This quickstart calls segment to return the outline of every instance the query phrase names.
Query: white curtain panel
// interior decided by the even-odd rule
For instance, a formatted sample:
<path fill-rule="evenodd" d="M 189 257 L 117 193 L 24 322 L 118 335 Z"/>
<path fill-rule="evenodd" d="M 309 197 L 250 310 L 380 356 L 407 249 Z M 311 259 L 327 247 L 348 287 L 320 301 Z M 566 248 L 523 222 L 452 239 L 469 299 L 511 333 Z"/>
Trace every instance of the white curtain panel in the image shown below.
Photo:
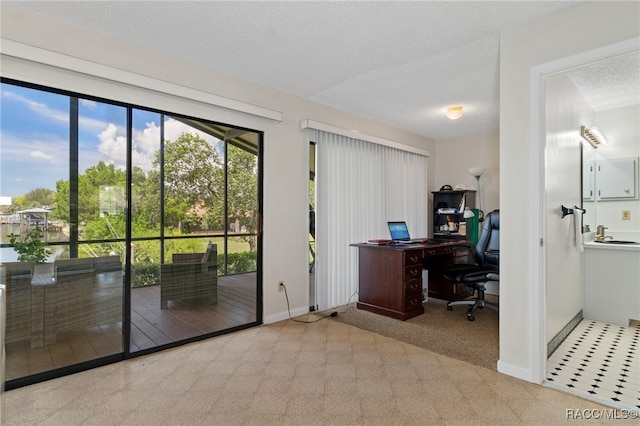
<path fill-rule="evenodd" d="M 389 238 L 387 220 L 406 220 L 413 238 L 427 236 L 427 157 L 393 148 L 326 132 L 315 130 L 317 163 L 316 178 L 316 285 L 318 308 L 323 311 L 357 300 L 358 278 L 357 248 L 351 247 L 352 243 L 363 242 L 375 238 Z"/>

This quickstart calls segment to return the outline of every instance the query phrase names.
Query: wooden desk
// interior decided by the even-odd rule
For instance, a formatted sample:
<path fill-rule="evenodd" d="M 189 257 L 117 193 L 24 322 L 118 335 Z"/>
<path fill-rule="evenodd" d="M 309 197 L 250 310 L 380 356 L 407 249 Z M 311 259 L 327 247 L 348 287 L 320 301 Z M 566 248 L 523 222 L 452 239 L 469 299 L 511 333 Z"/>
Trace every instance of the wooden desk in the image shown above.
<path fill-rule="evenodd" d="M 453 241 L 444 243 L 430 244 L 390 245 L 371 245 L 363 243 L 351 244 L 358 248 L 359 270 L 359 295 L 358 308 L 397 319 L 406 320 L 424 313 L 422 302 L 422 269 L 428 269 L 428 284 L 429 296 L 446 300 L 459 300 L 468 296 L 468 292 L 461 293 L 455 283 L 442 278 L 445 269 L 455 263 L 467 263 L 470 243 L 466 241 Z"/>

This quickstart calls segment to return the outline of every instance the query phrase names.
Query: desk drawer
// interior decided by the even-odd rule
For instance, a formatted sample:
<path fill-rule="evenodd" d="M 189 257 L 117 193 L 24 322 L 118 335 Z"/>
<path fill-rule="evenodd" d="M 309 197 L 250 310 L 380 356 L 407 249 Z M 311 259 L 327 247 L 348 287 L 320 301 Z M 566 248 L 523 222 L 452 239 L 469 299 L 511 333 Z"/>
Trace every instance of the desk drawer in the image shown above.
<path fill-rule="evenodd" d="M 417 293 L 419 294 L 405 296 L 404 300 L 404 304 L 403 311 L 405 312 L 413 310 L 422 307 L 422 297 L 421 293 Z"/>
<path fill-rule="evenodd" d="M 448 254 L 451 254 L 461 249 L 455 246 L 446 246 L 444 247 L 429 248 L 425 249 L 425 256 L 436 256 Z"/>
<path fill-rule="evenodd" d="M 423 265 L 419 264 L 417 265 L 409 266 L 404 268 L 404 281 L 407 281 L 417 279 L 421 279 L 422 275 L 422 266 Z"/>
<path fill-rule="evenodd" d="M 422 250 L 409 250 L 404 252 L 404 264 L 405 266 L 412 265 L 421 265 L 423 256 L 423 254 Z"/>
<path fill-rule="evenodd" d="M 421 294 L 422 288 L 422 280 L 420 279 L 415 279 L 413 280 L 408 280 L 404 282 L 404 296 L 414 295 Z"/>

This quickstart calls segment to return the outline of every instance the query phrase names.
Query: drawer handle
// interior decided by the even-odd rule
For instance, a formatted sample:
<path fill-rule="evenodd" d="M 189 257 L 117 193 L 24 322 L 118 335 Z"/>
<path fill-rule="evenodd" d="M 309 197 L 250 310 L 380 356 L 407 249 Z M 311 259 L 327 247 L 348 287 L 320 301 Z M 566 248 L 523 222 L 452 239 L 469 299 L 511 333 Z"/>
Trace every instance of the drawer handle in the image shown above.
<path fill-rule="evenodd" d="M 427 250 L 428 254 L 430 255 L 434 255 L 436 252 L 437 251 L 430 249 L 432 250 Z"/>
<path fill-rule="evenodd" d="M 419 258 L 416 256 L 411 257 L 409 258 L 412 263 L 416 263 L 417 262 Z"/>
<path fill-rule="evenodd" d="M 415 276 L 418 274 L 417 270 L 413 269 L 414 270 L 410 270 L 410 275 Z"/>
<path fill-rule="evenodd" d="M 410 290 L 414 291 L 418 289 L 418 285 L 414 284 L 412 284 L 409 286 Z"/>
<path fill-rule="evenodd" d="M 419 303 L 418 299 L 411 299 L 410 301 L 409 299 L 409 304 L 413 306 L 415 306 L 419 304 Z"/>

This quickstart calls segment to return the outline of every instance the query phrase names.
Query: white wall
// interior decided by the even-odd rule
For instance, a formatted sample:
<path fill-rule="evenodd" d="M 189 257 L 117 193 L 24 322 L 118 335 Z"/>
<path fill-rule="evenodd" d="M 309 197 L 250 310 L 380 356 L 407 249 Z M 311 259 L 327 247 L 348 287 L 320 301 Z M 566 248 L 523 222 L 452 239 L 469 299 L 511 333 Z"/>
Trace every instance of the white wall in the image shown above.
<path fill-rule="evenodd" d="M 481 177 L 480 181 L 483 199 L 483 209 L 485 213 L 499 208 L 499 183 L 500 179 L 499 162 L 499 129 L 492 130 L 492 131 L 452 138 L 438 139 L 435 144 L 435 150 L 432 154 L 434 159 L 431 166 L 435 171 L 434 179 L 429 180 L 430 191 L 436 191 L 443 185 L 448 184 L 454 187 L 458 184 L 463 184 L 469 189 L 477 189 L 477 180 L 468 173 L 468 169 L 474 167 L 484 167 L 486 171 Z"/>
<path fill-rule="evenodd" d="M 552 16 L 504 32 L 501 37 L 500 56 L 500 156 L 501 268 L 500 359 L 498 365 L 499 371 L 536 382 L 542 382 L 544 373 L 543 345 L 540 340 L 544 333 L 544 316 L 540 311 L 542 278 L 539 264 L 543 254 L 538 240 L 543 237 L 542 214 L 543 206 L 540 184 L 542 162 L 537 169 L 535 159 L 541 159 L 540 140 L 532 140 L 532 135 L 540 131 L 539 122 L 532 123 L 532 118 L 541 111 L 531 109 L 532 67 L 541 65 L 640 36 L 640 2 L 588 2 Z"/>
<path fill-rule="evenodd" d="M 264 269 L 264 314 L 266 322 L 288 318 L 286 301 L 277 288 L 277 281 L 286 281 L 292 311 L 306 311 L 308 307 L 308 141 L 300 128 L 301 119 L 310 119 L 357 131 L 428 151 L 433 151 L 433 141 L 377 122 L 317 104 L 248 82 L 138 48 L 120 41 L 103 37 L 15 9 L 3 2 L 1 18 L 1 41 L 10 40 L 29 46 L 37 47 L 43 51 L 27 54 L 34 57 L 35 62 L 7 56 L 4 48 L 0 71 L 2 76 L 145 106 L 250 128 L 265 131 L 264 164 Z M 193 89 L 201 94 L 213 94 L 282 112 L 283 120 L 279 122 L 212 106 L 206 103 L 137 88 L 138 76 L 149 77 L 160 83 L 167 82 Z M 98 79 L 91 75 L 82 75 L 63 68 L 73 68 L 77 57 L 98 69 L 103 65 L 113 68 L 113 76 L 108 79 Z M 51 53 L 67 55 L 62 68 L 48 67 L 38 63 Z M 126 70 L 123 75 L 117 70 Z"/>
<path fill-rule="evenodd" d="M 640 156 L 640 106 L 636 105 L 597 112 L 595 116 L 594 126 L 598 126 L 610 142 L 595 149 L 588 145 L 584 148 L 584 161 L 591 160 L 616 159 Z M 608 227 L 607 235 L 613 234 L 617 232 L 640 232 L 640 199 L 633 200 L 619 200 L 588 202 L 584 204 L 586 209 L 592 210 L 587 216 L 593 232 L 598 224 Z M 622 210 L 631 210 L 630 220 L 622 220 Z M 636 182 L 637 192 L 640 188 L 640 182 Z"/>

